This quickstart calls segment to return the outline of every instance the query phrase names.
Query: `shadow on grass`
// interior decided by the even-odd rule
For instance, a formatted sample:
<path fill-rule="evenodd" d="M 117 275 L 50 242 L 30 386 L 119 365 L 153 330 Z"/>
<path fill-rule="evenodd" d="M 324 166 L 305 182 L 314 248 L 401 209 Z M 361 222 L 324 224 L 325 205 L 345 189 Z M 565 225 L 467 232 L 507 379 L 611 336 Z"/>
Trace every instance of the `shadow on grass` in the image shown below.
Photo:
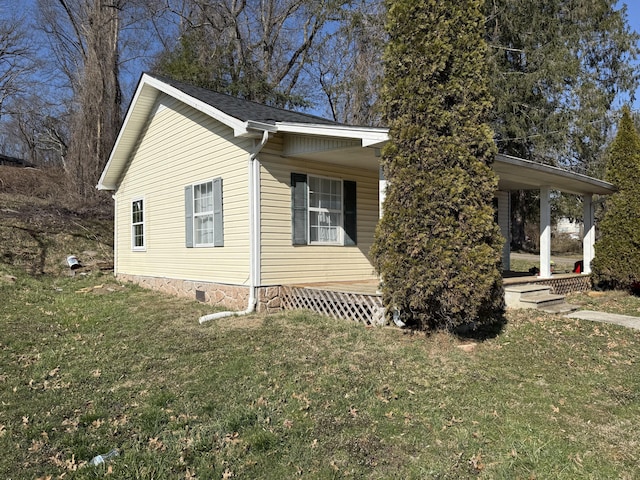
<path fill-rule="evenodd" d="M 506 315 L 503 313 L 498 317 L 489 322 L 483 323 L 479 325 L 475 324 L 465 324 L 453 329 L 452 333 L 462 339 L 479 341 L 479 342 L 493 339 L 499 336 L 502 332 L 507 323 Z"/>
<path fill-rule="evenodd" d="M 447 332 L 457 337 L 461 340 L 471 340 L 479 342 L 493 339 L 499 336 L 504 329 L 507 323 L 507 319 L 504 312 L 497 317 L 483 323 L 472 322 L 448 328 L 447 327 L 437 328 L 427 330 L 415 324 L 410 324 L 402 328 L 406 333 L 413 334 L 422 334 L 431 335 L 440 332 Z"/>

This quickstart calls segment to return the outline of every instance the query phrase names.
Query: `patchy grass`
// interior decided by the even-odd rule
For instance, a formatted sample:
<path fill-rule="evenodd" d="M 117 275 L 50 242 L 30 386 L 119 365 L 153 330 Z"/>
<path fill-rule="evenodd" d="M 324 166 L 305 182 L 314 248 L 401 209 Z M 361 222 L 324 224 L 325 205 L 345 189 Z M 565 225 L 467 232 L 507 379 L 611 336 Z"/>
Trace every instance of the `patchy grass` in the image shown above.
<path fill-rule="evenodd" d="M 513 479 L 636 478 L 640 448 L 636 433 L 640 428 L 640 333 L 619 327 L 528 312 L 509 312 L 509 323 L 498 337 L 479 343 L 440 333 L 427 337 L 390 328 L 371 329 L 302 312 L 268 316 L 255 315 L 198 325 L 197 319 L 208 307 L 114 282 L 110 277 L 91 275 L 86 278 L 19 278 L 0 284 L 0 403 L 0 478 L 116 478 L 157 479 L 208 478 L 314 479 L 353 478 L 482 478 Z M 86 466 L 90 457 L 119 447 L 122 454 L 100 467 Z M 624 297 L 630 309 L 640 307 L 638 298 Z"/>
<path fill-rule="evenodd" d="M 573 304 L 579 305 L 582 309 L 589 310 L 594 310 L 606 312 L 640 317 L 640 297 L 632 295 L 623 291 L 593 291 L 589 292 L 572 293 L 567 297 L 567 301 Z"/>

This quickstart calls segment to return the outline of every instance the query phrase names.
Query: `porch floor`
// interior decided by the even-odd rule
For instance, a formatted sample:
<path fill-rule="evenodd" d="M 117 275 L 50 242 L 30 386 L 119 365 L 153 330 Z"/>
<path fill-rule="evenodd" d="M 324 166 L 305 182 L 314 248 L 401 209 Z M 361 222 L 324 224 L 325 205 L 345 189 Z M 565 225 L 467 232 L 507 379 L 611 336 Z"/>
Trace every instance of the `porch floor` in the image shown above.
<path fill-rule="evenodd" d="M 314 282 L 289 285 L 291 287 L 321 290 L 377 296 L 381 296 L 380 288 L 380 282 L 377 280 L 363 280 L 359 281 Z M 538 276 L 532 275 L 527 272 L 516 272 L 508 271 L 503 273 L 503 285 L 508 286 L 530 283 L 561 282 L 574 279 L 576 280 L 589 278 L 583 274 L 563 273 L 554 274 L 549 278 L 541 278 Z"/>

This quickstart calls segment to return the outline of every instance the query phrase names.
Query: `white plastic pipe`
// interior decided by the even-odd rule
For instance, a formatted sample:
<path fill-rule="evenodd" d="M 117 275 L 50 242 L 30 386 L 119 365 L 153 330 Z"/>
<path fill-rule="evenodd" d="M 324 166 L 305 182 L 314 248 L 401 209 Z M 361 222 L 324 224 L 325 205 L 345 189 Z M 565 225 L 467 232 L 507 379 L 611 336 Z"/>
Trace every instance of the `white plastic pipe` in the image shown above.
<path fill-rule="evenodd" d="M 232 316 L 240 316 L 250 314 L 255 311 L 257 301 L 256 292 L 256 286 L 259 280 L 260 249 L 259 219 L 259 170 L 260 166 L 256 158 L 258 154 L 266 144 L 269 138 L 269 132 L 264 130 L 261 142 L 251 154 L 249 158 L 248 170 L 249 180 L 249 205 L 250 255 L 249 296 L 247 309 L 239 312 L 235 311 L 227 311 L 210 314 L 200 317 L 199 322 L 201 324 L 210 321 Z"/>

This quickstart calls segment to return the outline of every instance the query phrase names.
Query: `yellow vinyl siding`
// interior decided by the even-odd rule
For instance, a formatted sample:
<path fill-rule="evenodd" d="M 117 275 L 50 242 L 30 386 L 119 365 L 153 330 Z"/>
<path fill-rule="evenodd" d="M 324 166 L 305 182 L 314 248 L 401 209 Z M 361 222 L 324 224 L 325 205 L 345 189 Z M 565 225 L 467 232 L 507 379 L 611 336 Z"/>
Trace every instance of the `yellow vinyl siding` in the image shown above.
<path fill-rule="evenodd" d="M 260 156 L 261 165 L 261 249 L 262 253 L 261 264 L 261 284 L 267 285 L 315 282 L 360 280 L 377 278 L 368 256 L 378 218 L 378 171 L 351 168 L 330 164 L 283 157 L 263 152 Z M 292 245 L 290 180 L 292 172 L 329 177 L 338 179 L 355 181 L 357 194 L 357 246 Z M 265 150 L 276 154 L 278 146 L 270 143 Z"/>
<path fill-rule="evenodd" d="M 117 269 L 118 273 L 246 285 L 249 271 L 249 237 L 247 160 L 254 140 L 234 138 L 232 130 L 202 113 L 165 95 L 161 100 L 161 106 L 150 120 L 134 153 L 117 192 Z M 224 247 L 185 248 L 185 220 L 184 187 L 191 184 L 208 181 L 218 176 L 223 180 Z M 131 246 L 131 201 L 137 197 L 144 197 L 145 252 L 133 252 Z"/>

